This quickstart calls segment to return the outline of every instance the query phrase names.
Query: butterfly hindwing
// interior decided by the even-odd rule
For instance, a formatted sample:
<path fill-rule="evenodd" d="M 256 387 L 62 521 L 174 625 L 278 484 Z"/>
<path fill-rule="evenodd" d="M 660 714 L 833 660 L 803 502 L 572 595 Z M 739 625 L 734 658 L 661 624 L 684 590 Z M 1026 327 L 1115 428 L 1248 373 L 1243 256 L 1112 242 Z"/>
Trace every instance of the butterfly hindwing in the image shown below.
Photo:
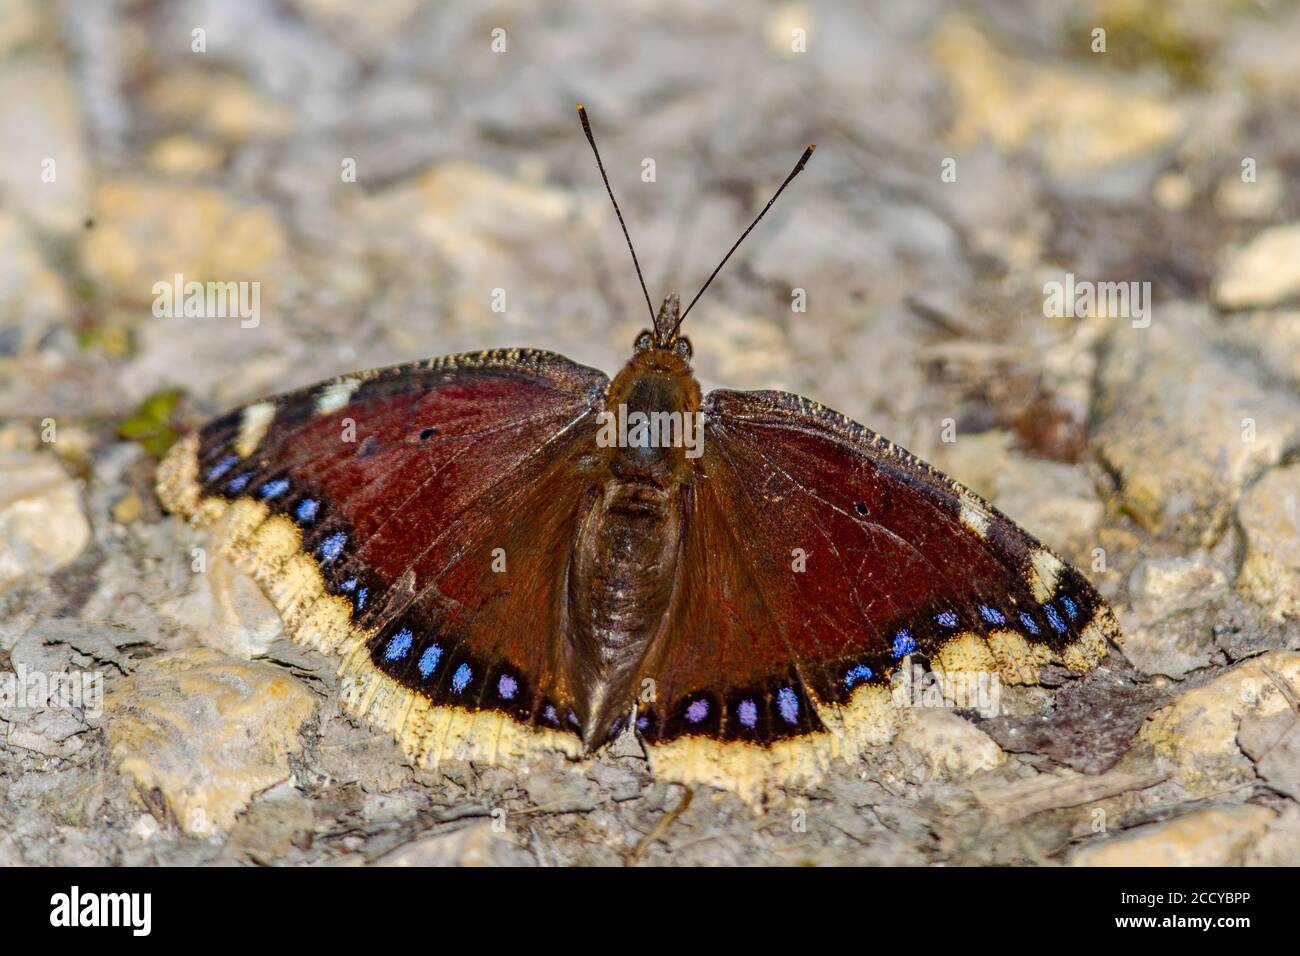
<path fill-rule="evenodd" d="M 1036 683 L 1041 666 L 1055 661 L 1082 672 L 1097 663 L 1118 631 L 1109 608 L 1084 577 L 979 497 L 863 427 L 814 403 L 787 393 L 715 391 L 705 399 L 704 453 L 690 495 L 679 589 L 661 642 L 647 660 L 645 673 L 659 693 L 640 718 L 652 757 L 668 774 L 746 791 L 815 777 L 830 757 L 890 738 L 896 719 L 889 681 L 904 658 L 917 658 L 947 672 L 979 671 L 1008 683 Z"/>
<path fill-rule="evenodd" d="M 565 554 L 586 493 L 581 478 L 593 439 L 595 411 L 608 381 L 603 374 L 545 352 L 514 350 L 445 357 L 416 365 L 353 375 L 238 409 L 178 443 L 160 469 L 159 492 L 165 505 L 215 525 L 219 549 L 260 581 L 298 641 L 344 655 L 345 701 L 352 711 L 393 730 L 414 757 L 435 764 L 443 755 L 507 762 L 540 745 L 575 753 L 576 739 L 566 721 L 571 697 L 560 666 Z"/>

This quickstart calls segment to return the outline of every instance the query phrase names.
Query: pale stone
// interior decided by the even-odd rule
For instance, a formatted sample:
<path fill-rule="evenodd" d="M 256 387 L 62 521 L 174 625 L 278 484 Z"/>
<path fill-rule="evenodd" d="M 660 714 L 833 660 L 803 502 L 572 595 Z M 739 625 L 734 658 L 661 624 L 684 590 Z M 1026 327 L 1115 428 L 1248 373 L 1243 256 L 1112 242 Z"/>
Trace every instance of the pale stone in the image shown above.
<path fill-rule="evenodd" d="M 451 832 L 424 838 L 391 851 L 377 861 L 380 866 L 416 867 L 439 866 L 536 866 L 536 860 L 532 854 L 512 841 L 506 832 L 494 832 L 492 823 L 483 822 Z"/>
<path fill-rule="evenodd" d="M 1238 735 L 1238 746 L 1256 763 L 1256 771 L 1269 787 L 1294 799 L 1300 799 L 1300 715 L 1292 709 L 1263 718 L 1249 716 L 1242 719 Z"/>
<path fill-rule="evenodd" d="M 1086 73 L 1020 60 L 1002 51 L 969 19 L 956 15 L 942 22 L 931 44 L 931 54 L 955 95 L 957 123 L 951 134 L 956 145 L 969 146 L 986 136 L 1005 150 L 1021 150 L 1038 143 L 1049 167 L 1060 176 L 1086 173 L 1128 163 L 1152 155 L 1172 142 L 1185 125 L 1180 109 L 1170 103 Z"/>
<path fill-rule="evenodd" d="M 1279 309 L 1236 314 L 1223 328 L 1223 338 L 1233 348 L 1253 357 L 1273 376 L 1300 392 L 1300 309 Z"/>
<path fill-rule="evenodd" d="M 210 172 L 220 166 L 223 156 L 222 150 L 208 142 L 175 133 L 160 139 L 151 147 L 149 154 L 149 164 L 163 174 L 174 176 L 194 176 Z"/>
<path fill-rule="evenodd" d="M 1171 211 L 1182 211 L 1189 206 L 1194 197 L 1194 187 L 1188 178 L 1183 173 L 1170 171 L 1162 174 L 1157 178 L 1153 188 L 1153 195 L 1157 203 L 1164 208 Z"/>
<path fill-rule="evenodd" d="M 1000 766 L 1006 762 L 1006 755 L 991 738 L 968 721 L 947 710 L 921 708 L 914 711 L 915 719 L 908 721 L 896 739 L 895 745 L 912 750 L 924 760 L 929 776 L 947 779 L 959 779 Z"/>
<path fill-rule="evenodd" d="M 35 708 L 21 708 L 8 714 L 0 724 L 6 727 L 5 742 L 10 748 L 19 748 L 51 757 L 68 758 L 80 751 L 85 743 L 84 733 L 88 725 L 73 711 L 64 709 L 39 707 Z"/>
<path fill-rule="evenodd" d="M 206 570 L 192 573 L 195 585 L 179 597 L 171 598 L 160 605 L 159 612 L 194 632 L 203 644 L 243 660 L 263 655 L 274 642 L 284 636 L 283 622 L 274 606 L 251 578 L 241 573 L 222 555 L 209 551 L 204 556 Z"/>
<path fill-rule="evenodd" d="M 594 193 L 586 200 L 578 200 L 571 192 L 539 185 L 464 162 L 446 162 L 429 168 L 417 177 L 362 201 L 357 217 L 375 231 L 377 246 L 395 242 L 392 254 L 407 257 L 417 254 L 450 267 L 452 287 L 442 290 L 450 299 L 452 313 L 471 322 L 497 327 L 503 321 L 521 323 L 529 321 L 530 304 L 513 293 L 537 278 L 529 272 L 561 252 L 557 234 L 579 242 L 585 233 L 593 233 L 604 212 Z M 495 289 L 507 294 L 503 312 L 493 312 Z M 393 230 L 395 221 L 404 223 L 400 231 Z"/>
<path fill-rule="evenodd" d="M 272 665 L 239 661 L 203 647 L 171 653 L 143 662 L 132 675 L 111 686 L 105 698 L 108 737 L 112 752 L 122 771 L 134 778 L 138 791 L 147 802 L 157 790 L 166 807 L 184 831 L 201 836 L 227 827 L 256 794 L 291 778 L 289 756 L 302 750 L 299 729 L 315 710 L 315 698 L 297 681 Z"/>
<path fill-rule="evenodd" d="M 131 830 L 132 836 L 142 843 L 146 843 L 158 836 L 161 830 L 156 820 L 152 815 L 145 813 L 139 815 Z"/>
<path fill-rule="evenodd" d="M 190 71 L 164 77 L 145 91 L 145 98 L 151 107 L 160 114 L 187 125 L 196 125 L 225 140 L 240 143 L 258 136 L 282 134 L 293 128 L 293 114 L 285 108 L 261 96 L 241 78 L 230 75 Z"/>
<path fill-rule="evenodd" d="M 138 493 L 132 490 L 116 501 L 113 505 L 111 511 L 113 520 L 120 524 L 130 524 L 140 519 L 143 513 L 143 503 Z"/>
<path fill-rule="evenodd" d="M 710 322 L 691 332 L 695 349 L 713 354 L 716 364 L 716 376 L 721 382 L 764 381 L 776 388 L 790 381 L 792 357 L 787 337 L 778 324 L 758 315 L 742 314 L 720 304 L 710 314 Z"/>
<path fill-rule="evenodd" d="M 70 72 L 52 60 L 27 55 L 0 62 L 0 140 L 6 147 L 0 154 L 0 194 L 9 208 L 17 210 L 41 229 L 65 235 L 81 230 L 86 211 L 89 173 L 79 107 Z"/>
<path fill-rule="evenodd" d="M 1287 700 L 1264 669 L 1268 668 L 1296 686 L 1300 686 L 1300 651 L 1276 651 L 1244 662 L 1207 684 L 1187 691 L 1172 704 L 1154 713 L 1139 733 L 1140 739 L 1152 745 L 1157 755 L 1168 760 L 1178 781 L 1197 794 L 1213 792 L 1256 779 L 1252 763 L 1240 750 L 1237 739 L 1240 722 L 1245 716 L 1268 717 L 1289 708 Z"/>
<path fill-rule="evenodd" d="M 1070 865 L 1081 866 L 1167 867 L 1176 866 L 1236 866 L 1247 862 L 1254 845 L 1274 821 L 1277 813 L 1265 807 L 1245 804 L 1194 811 L 1170 821 L 1142 828 L 1111 841 L 1079 850 L 1070 857 Z"/>
<path fill-rule="evenodd" d="M 1226 576 L 1207 556 L 1145 560 L 1135 569 L 1130 579 L 1130 593 L 1135 609 L 1144 623 L 1155 621 L 1177 612 L 1196 608 L 1204 604 L 1207 595 L 1223 591 L 1226 585 Z"/>
<path fill-rule="evenodd" d="M 41 0 L 0 0 L 0 56 L 7 57 L 22 47 L 35 41 L 46 30 L 41 15 Z"/>
<path fill-rule="evenodd" d="M 1246 553 L 1237 581 L 1238 590 L 1246 598 L 1265 607 L 1275 619 L 1300 618 L 1300 463 L 1266 473 L 1244 496 L 1238 508 L 1238 520 L 1245 535 Z"/>
<path fill-rule="evenodd" d="M 1237 309 L 1271 306 L 1300 294 L 1300 222 L 1266 229 L 1235 253 L 1219 275 L 1215 290 L 1215 302 L 1224 309 Z"/>
<path fill-rule="evenodd" d="M 1268 15 L 1259 17 L 1234 15 L 1230 28 L 1223 31 L 1223 45 L 1214 55 L 1216 87 L 1222 85 L 1223 92 L 1236 91 L 1252 104 L 1287 96 L 1300 87 L 1300 57 L 1296 57 L 1296 38 L 1300 29 L 1300 8 L 1283 6 L 1268 9 Z M 1205 14 L 1192 7 L 1184 7 L 1189 14 L 1201 20 Z M 1256 136 L 1243 130 L 1242 138 L 1248 142 Z M 1235 9 L 1229 4 L 1221 6 L 1225 11 Z M 1208 6 L 1200 9 L 1207 11 L 1213 8 Z"/>
<path fill-rule="evenodd" d="M 1209 664 L 1216 651 L 1214 637 L 1208 622 L 1186 614 L 1228 594 L 1227 575 L 1204 555 L 1188 558 L 1148 559 L 1134 569 L 1129 582 L 1130 609 L 1120 617 L 1126 637 L 1123 655 L 1145 673 L 1179 678 Z"/>
<path fill-rule="evenodd" d="M 1284 809 L 1246 855 L 1245 864 L 1252 866 L 1284 866 L 1293 867 L 1300 863 L 1300 807 L 1293 804 Z"/>
<path fill-rule="evenodd" d="M 1285 185 L 1281 173 L 1274 169 L 1258 170 L 1255 182 L 1244 182 L 1240 174 L 1224 177 L 1216 190 L 1214 201 L 1217 210 L 1224 216 L 1241 219 L 1266 219 L 1273 216 L 1285 197 Z"/>
<path fill-rule="evenodd" d="M 1148 329 L 1119 326 L 1099 373 L 1094 442 L 1098 454 L 1119 479 L 1121 500 L 1129 514 L 1149 531 L 1192 547 L 1209 547 L 1218 541 L 1232 517 L 1232 508 L 1245 487 L 1300 442 L 1300 400 L 1286 391 L 1269 389 L 1253 368 L 1207 343 L 1209 319 L 1199 307 L 1171 303 L 1158 311 Z"/>
<path fill-rule="evenodd" d="M 49 574 L 69 564 L 80 555 L 90 540 L 91 528 L 83 512 L 79 485 L 70 478 L 52 455 L 18 450 L 0 452 L 0 583 L 32 574 Z"/>
<path fill-rule="evenodd" d="M 121 301 L 138 306 L 151 305 L 155 301 L 154 283 L 171 283 L 177 273 L 187 282 L 265 281 L 287 244 L 280 222 L 268 209 L 240 206 L 213 189 L 112 179 L 97 190 L 94 206 L 95 229 L 87 231 L 81 247 L 87 269 Z M 265 288 L 260 300 L 263 310 L 269 305 Z M 227 321 L 238 323 L 238 316 Z"/>
<path fill-rule="evenodd" d="M 68 298 L 62 281 L 41 254 L 34 236 L 14 217 L 0 210 L 0 316 L 6 324 L 13 323 L 25 328 L 36 329 L 67 316 Z"/>

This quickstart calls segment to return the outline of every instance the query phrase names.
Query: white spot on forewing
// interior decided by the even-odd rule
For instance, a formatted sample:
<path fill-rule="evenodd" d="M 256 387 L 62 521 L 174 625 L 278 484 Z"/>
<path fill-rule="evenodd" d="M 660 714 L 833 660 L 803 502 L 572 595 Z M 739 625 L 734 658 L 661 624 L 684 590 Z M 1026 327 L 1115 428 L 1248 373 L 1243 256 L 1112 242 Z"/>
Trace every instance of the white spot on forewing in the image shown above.
<path fill-rule="evenodd" d="M 323 387 L 317 395 L 316 408 L 318 413 L 322 415 L 330 414 L 345 405 L 361 384 L 360 379 L 346 378 L 339 381 L 331 383 Z"/>
<path fill-rule="evenodd" d="M 253 454 L 264 438 L 275 416 L 276 408 L 273 402 L 260 402 L 246 407 L 242 413 L 239 430 L 234 446 L 237 454 L 245 458 Z"/>
<path fill-rule="evenodd" d="M 982 538 L 986 536 L 991 523 L 991 515 L 981 506 L 968 496 L 963 496 L 961 502 L 960 519 L 963 525 Z"/>
<path fill-rule="evenodd" d="M 1058 579 L 1064 567 L 1061 561 L 1054 555 L 1044 549 L 1038 549 L 1032 553 L 1030 560 L 1030 581 L 1035 599 L 1041 603 L 1045 603 L 1051 599 L 1055 591 Z"/>

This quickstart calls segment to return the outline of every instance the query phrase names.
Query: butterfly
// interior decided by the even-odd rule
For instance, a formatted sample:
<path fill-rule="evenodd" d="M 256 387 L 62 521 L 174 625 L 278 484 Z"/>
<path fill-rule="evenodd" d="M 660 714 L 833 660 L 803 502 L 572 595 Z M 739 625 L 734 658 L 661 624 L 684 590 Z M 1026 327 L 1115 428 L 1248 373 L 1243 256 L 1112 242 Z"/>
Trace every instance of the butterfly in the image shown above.
<path fill-rule="evenodd" d="M 545 751 L 586 759 L 625 732 L 638 736 L 656 776 L 728 789 L 759 803 L 777 787 L 815 784 L 834 760 L 891 740 L 900 722 L 890 680 L 912 658 L 948 673 L 980 672 L 1011 683 L 1035 683 L 1049 664 L 1084 673 L 1121 637 L 1113 613 L 1087 579 L 980 497 L 870 430 L 809 399 L 777 391 L 700 391 L 681 323 L 714 277 L 813 154 L 811 146 L 684 311 L 673 294 L 656 311 L 641 279 L 652 322 L 615 378 L 546 351 L 515 349 L 462 354 L 351 375 L 240 407 L 179 440 L 159 466 L 157 490 L 166 508 L 212 527 L 220 550 L 261 584 L 298 642 L 339 656 L 345 709 L 393 733 L 413 762 L 432 767 L 449 758 L 524 767 Z M 642 274 L 583 107 L 578 106 L 583 126 L 640 278 Z"/>

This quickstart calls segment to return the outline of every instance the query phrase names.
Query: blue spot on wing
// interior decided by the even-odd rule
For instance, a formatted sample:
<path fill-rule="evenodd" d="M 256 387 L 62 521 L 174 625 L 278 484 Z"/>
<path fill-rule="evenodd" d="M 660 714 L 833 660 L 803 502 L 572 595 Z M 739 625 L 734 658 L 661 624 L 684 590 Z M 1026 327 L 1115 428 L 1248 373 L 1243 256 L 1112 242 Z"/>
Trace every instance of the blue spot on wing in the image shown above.
<path fill-rule="evenodd" d="M 1004 624 L 1006 619 L 1004 614 L 995 608 L 985 605 L 980 605 L 979 610 L 982 618 L 987 622 L 991 624 L 998 625 Z"/>
<path fill-rule="evenodd" d="M 1036 635 L 1040 634 L 1040 629 L 1038 625 L 1034 620 L 1027 612 L 1021 611 L 1019 614 L 1019 618 L 1023 625 L 1031 634 Z"/>
<path fill-rule="evenodd" d="M 330 562 L 338 558 L 343 551 L 347 541 L 346 532 L 338 531 L 327 537 L 317 549 L 317 554 L 323 562 Z"/>
<path fill-rule="evenodd" d="M 235 455 L 230 455 L 223 458 L 210 468 L 205 477 L 205 481 L 212 481 L 221 477 L 229 471 L 239 461 L 239 457 Z"/>
<path fill-rule="evenodd" d="M 319 502 L 317 499 L 307 498 L 300 502 L 295 509 L 295 519 L 301 523 L 307 524 L 313 521 L 317 515 L 319 510 Z"/>
<path fill-rule="evenodd" d="M 794 724 L 798 722 L 799 708 L 799 701 L 792 687 L 782 687 L 777 694 L 777 703 L 778 711 L 787 723 Z"/>
<path fill-rule="evenodd" d="M 1056 608 L 1049 603 L 1043 607 L 1050 626 L 1059 633 L 1064 633 L 1066 629 L 1065 624 Z"/>
<path fill-rule="evenodd" d="M 408 654 L 413 642 L 413 633 L 408 629 L 403 629 L 390 639 L 384 655 L 386 661 L 394 661 L 402 659 Z"/>
<path fill-rule="evenodd" d="M 1075 601 L 1070 596 L 1066 595 L 1061 597 L 1061 603 L 1065 608 L 1067 616 L 1072 620 L 1076 618 L 1078 613 L 1078 609 Z"/>
<path fill-rule="evenodd" d="M 755 701 L 751 699 L 746 699 L 741 701 L 737 708 L 737 713 L 740 723 L 744 726 L 751 729 L 755 727 L 757 722 L 758 713 Z"/>
<path fill-rule="evenodd" d="M 457 669 L 453 675 L 451 683 L 451 689 L 456 693 L 460 693 L 464 691 L 469 684 L 472 678 L 472 670 L 466 663 L 462 663 Z"/>
<path fill-rule="evenodd" d="M 232 479 L 227 485 L 227 491 L 238 494 L 244 490 L 251 480 L 253 476 L 251 472 L 245 472 Z"/>
<path fill-rule="evenodd" d="M 499 696 L 506 700 L 513 699 L 518 689 L 518 683 L 515 678 L 508 674 L 502 674 L 499 679 L 497 687 Z"/>
<path fill-rule="evenodd" d="M 268 500 L 276 497 L 286 492 L 289 488 L 289 483 L 287 479 L 282 478 L 278 478 L 266 482 L 259 487 L 257 494 L 257 498 L 264 500 Z"/>
<path fill-rule="evenodd" d="M 439 645 L 433 644 L 426 648 L 419 659 L 418 664 L 418 668 L 422 677 L 427 679 L 432 674 L 438 663 L 442 654 L 442 650 Z"/>
<path fill-rule="evenodd" d="M 892 653 L 895 658 L 900 658 L 908 654 L 915 652 L 917 646 L 914 639 L 907 628 L 903 628 L 898 632 L 894 638 L 892 646 Z"/>
<path fill-rule="evenodd" d="M 858 664 L 849 669 L 846 674 L 844 681 L 846 687 L 851 688 L 861 682 L 871 679 L 873 672 L 871 668 L 864 664 Z"/>
<path fill-rule="evenodd" d="M 948 610 L 937 615 L 935 619 L 937 623 L 946 628 L 955 628 L 958 623 L 958 618 L 955 612 Z"/>

